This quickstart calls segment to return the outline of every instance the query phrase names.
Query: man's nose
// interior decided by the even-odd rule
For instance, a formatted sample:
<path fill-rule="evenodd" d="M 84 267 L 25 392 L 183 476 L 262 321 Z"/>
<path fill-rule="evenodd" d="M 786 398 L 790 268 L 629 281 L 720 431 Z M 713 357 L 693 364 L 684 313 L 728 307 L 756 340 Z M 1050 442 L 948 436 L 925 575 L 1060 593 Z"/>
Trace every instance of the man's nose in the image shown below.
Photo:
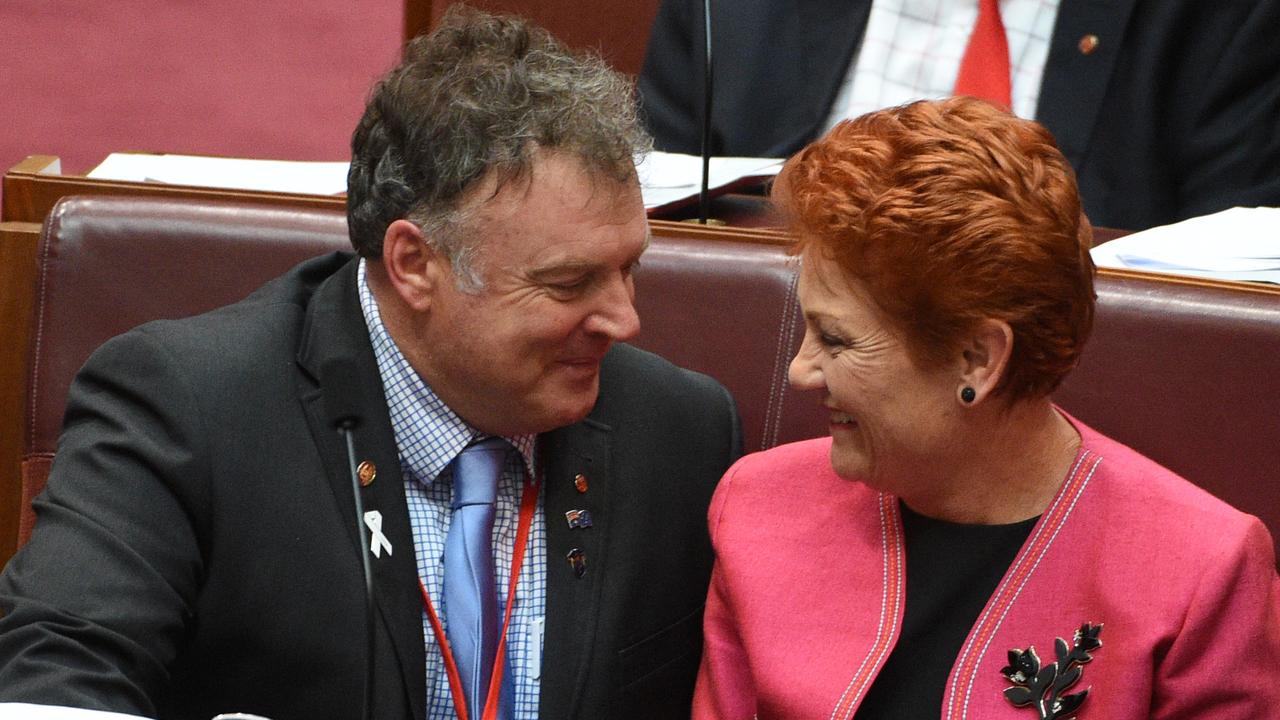
<path fill-rule="evenodd" d="M 588 330 L 594 333 L 604 334 L 614 341 L 625 341 L 633 338 L 640 332 L 640 321 L 634 305 L 634 287 L 629 277 L 613 280 L 602 293 L 600 306 L 588 320 Z"/>

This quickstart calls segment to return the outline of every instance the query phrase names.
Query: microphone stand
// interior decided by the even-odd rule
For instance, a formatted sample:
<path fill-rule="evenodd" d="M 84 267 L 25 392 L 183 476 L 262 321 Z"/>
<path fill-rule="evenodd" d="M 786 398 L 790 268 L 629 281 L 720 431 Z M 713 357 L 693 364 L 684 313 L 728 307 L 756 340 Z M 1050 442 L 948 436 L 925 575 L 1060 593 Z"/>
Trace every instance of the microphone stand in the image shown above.
<path fill-rule="evenodd" d="M 338 433 L 344 436 L 357 521 L 357 530 L 360 543 L 360 551 L 365 589 L 366 617 L 366 675 L 362 697 L 362 708 L 361 717 L 369 720 L 371 692 L 374 681 L 374 635 L 375 631 L 373 581 L 371 565 L 364 530 L 364 512 L 359 483 L 353 433 L 356 422 L 353 418 L 345 418 L 337 424 Z"/>
<path fill-rule="evenodd" d="M 354 441 L 354 431 L 361 423 L 360 399 L 357 391 L 348 380 L 357 374 L 348 358 L 338 358 L 329 361 L 321 370 L 320 376 L 325 383 L 325 409 L 332 426 L 344 439 L 356 519 L 358 546 L 364 580 L 366 640 L 366 673 L 362 697 L 362 718 L 368 720 L 371 712 L 371 698 L 375 675 L 375 618 L 373 573 L 369 556 L 368 537 L 365 532 L 365 518 Z"/>
<path fill-rule="evenodd" d="M 710 201 L 709 190 L 710 142 L 713 79 L 712 70 L 712 41 L 710 0 L 703 0 L 704 32 L 704 95 L 701 136 L 702 175 L 699 199 L 699 223 L 703 225 L 708 224 L 709 205 Z"/>

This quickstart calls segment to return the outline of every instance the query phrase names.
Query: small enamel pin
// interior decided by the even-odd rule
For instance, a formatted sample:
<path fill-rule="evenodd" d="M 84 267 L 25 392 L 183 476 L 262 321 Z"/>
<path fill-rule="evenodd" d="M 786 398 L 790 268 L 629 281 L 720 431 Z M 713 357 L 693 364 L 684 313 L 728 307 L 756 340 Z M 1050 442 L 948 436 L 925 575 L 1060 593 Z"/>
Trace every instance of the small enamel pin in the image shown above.
<path fill-rule="evenodd" d="M 357 475 L 359 482 L 362 487 L 368 487 L 375 480 L 377 473 L 377 469 L 375 464 L 369 461 L 362 461 L 357 468 Z"/>
<path fill-rule="evenodd" d="M 580 473 L 575 475 L 573 482 L 578 493 L 586 493 L 589 487 L 589 483 L 587 477 L 583 474 Z"/>
<path fill-rule="evenodd" d="M 585 554 L 580 548 L 573 548 L 567 553 L 566 558 L 572 567 L 576 577 L 581 578 L 585 575 L 586 569 L 586 563 Z"/>
<path fill-rule="evenodd" d="M 590 512 L 585 509 L 574 509 L 566 512 L 565 516 L 569 529 L 586 529 L 592 527 L 592 520 Z"/>
<path fill-rule="evenodd" d="M 392 547 L 387 537 L 382 531 L 382 517 L 379 511 L 373 510 L 364 513 L 364 522 L 370 532 L 371 537 L 369 549 L 376 558 L 380 558 L 381 552 L 384 548 L 390 557 L 392 554 Z"/>
<path fill-rule="evenodd" d="M 1001 674 L 1014 685 L 1002 691 L 1007 700 L 1016 707 L 1033 707 L 1040 720 L 1074 720 L 1076 712 L 1088 696 L 1089 689 L 1069 694 L 1063 694 L 1081 679 L 1084 665 L 1092 660 L 1090 653 L 1101 648 L 1103 644 L 1098 637 L 1104 625 L 1084 623 L 1074 634 L 1071 646 L 1061 638 L 1055 638 L 1056 661 L 1043 666 L 1033 646 L 1024 651 L 1015 648 L 1008 651 L 1009 665 L 1001 669 Z"/>

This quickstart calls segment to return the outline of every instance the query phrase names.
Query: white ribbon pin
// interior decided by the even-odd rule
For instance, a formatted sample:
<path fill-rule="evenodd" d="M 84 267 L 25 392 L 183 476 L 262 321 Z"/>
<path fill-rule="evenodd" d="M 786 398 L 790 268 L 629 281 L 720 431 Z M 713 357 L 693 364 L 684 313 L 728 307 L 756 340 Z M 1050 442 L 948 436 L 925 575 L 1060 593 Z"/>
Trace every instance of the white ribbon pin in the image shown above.
<path fill-rule="evenodd" d="M 370 550 L 376 558 L 380 558 L 381 549 L 385 549 L 390 557 L 392 554 L 392 547 L 387 537 L 382 531 L 382 517 L 379 511 L 369 511 L 364 514 L 364 522 L 371 534 Z"/>

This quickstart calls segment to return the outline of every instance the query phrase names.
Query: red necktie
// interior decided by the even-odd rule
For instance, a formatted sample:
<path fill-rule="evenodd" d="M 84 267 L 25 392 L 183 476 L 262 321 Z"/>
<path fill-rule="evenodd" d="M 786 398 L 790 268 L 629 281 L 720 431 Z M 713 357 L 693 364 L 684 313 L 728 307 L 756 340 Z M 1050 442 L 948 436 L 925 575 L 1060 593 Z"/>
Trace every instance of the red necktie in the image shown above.
<path fill-rule="evenodd" d="M 962 60 L 954 91 L 954 95 L 967 95 L 987 100 L 1005 109 L 1011 108 L 1011 71 L 1007 39 L 997 0 L 979 0 L 979 11 L 978 18 Z"/>

